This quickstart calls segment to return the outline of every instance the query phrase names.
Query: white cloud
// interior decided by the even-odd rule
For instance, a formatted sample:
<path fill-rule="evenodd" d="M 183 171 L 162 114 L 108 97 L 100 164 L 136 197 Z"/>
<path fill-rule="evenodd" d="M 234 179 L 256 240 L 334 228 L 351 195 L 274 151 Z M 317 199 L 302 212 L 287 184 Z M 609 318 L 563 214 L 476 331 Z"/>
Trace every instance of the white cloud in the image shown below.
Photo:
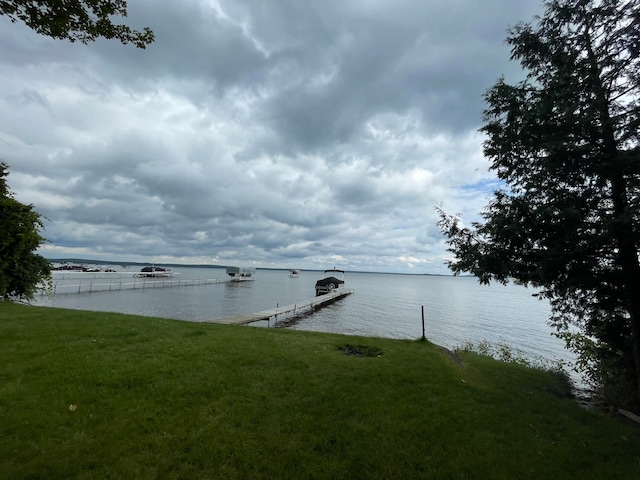
<path fill-rule="evenodd" d="M 436 225 L 434 206 L 442 204 L 447 211 L 475 219 L 495 182 L 481 151 L 481 94 L 502 74 L 517 75 L 504 42 L 506 27 L 540 12 L 539 2 L 453 0 L 449 2 L 265 2 L 186 0 L 182 2 L 130 1 L 128 23 L 137 28 L 148 25 L 155 30 L 156 42 L 145 51 L 103 40 L 86 46 L 50 40 L 0 17 L 0 39 L 7 48 L 0 50 L 0 157 L 10 165 L 9 184 L 19 200 L 32 204 L 47 217 L 45 254 L 127 261 L 162 261 L 307 268 L 340 267 L 359 270 L 444 274 L 445 245 Z"/>

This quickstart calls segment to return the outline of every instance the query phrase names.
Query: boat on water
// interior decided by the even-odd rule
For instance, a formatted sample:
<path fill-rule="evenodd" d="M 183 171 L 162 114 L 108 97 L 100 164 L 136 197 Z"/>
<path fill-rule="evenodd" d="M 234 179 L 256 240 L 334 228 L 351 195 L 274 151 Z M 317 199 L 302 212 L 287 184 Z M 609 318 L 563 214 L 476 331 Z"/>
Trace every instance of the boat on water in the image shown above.
<path fill-rule="evenodd" d="M 147 266 L 143 267 L 139 273 L 135 274 L 136 277 L 142 277 L 147 278 L 151 277 L 154 278 L 161 277 L 159 278 L 173 277 L 176 275 L 170 268 L 153 266 Z"/>
<path fill-rule="evenodd" d="M 231 282 L 241 282 L 250 281 L 254 280 L 255 268 L 239 267 L 227 267 L 226 272 Z"/>
<path fill-rule="evenodd" d="M 317 296 L 323 295 L 334 291 L 340 288 L 344 283 L 344 271 L 338 269 L 332 268 L 324 271 L 323 278 L 318 280 L 315 285 L 315 291 Z"/>
<path fill-rule="evenodd" d="M 290 269 L 289 276 L 293 278 L 298 278 L 299 274 L 299 271 L 295 269 L 291 270 Z"/>
<path fill-rule="evenodd" d="M 64 271 L 83 272 L 87 273 L 110 272 L 114 272 L 116 271 L 105 266 L 92 266 L 84 264 L 74 264 L 67 262 L 63 262 L 58 266 L 52 267 L 52 270 L 57 271 Z"/>

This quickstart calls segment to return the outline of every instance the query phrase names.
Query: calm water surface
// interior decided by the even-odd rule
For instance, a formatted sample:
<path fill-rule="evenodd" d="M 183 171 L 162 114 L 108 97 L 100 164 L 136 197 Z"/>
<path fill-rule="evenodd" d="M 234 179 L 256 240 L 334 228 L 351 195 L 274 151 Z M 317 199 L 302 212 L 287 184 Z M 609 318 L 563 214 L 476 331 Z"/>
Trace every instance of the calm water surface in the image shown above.
<path fill-rule="evenodd" d="M 297 321 L 291 329 L 405 339 L 416 339 L 422 336 L 421 307 L 424 307 L 426 336 L 430 341 L 449 348 L 455 348 L 467 341 L 478 342 L 486 340 L 493 344 L 505 342 L 519 349 L 529 357 L 570 362 L 574 357 L 563 348 L 563 342 L 551 335 L 552 329 L 547 325 L 550 309 L 548 302 L 531 297 L 535 289 L 513 285 L 480 286 L 475 278 L 467 277 L 353 273 L 346 272 L 345 286 L 354 289 L 355 293 Z M 65 308 L 109 311 L 201 322 L 220 317 L 251 313 L 313 298 L 315 281 L 323 274 L 313 271 L 301 271 L 298 278 L 291 278 L 287 270 L 257 270 L 255 282 L 225 283 L 167 288 L 154 288 L 86 293 L 59 293 L 38 298 L 36 304 Z M 182 280 L 226 279 L 225 269 L 215 268 L 174 267 Z M 72 276 L 70 280 L 58 280 L 57 292 L 64 292 L 63 283 L 105 283 L 105 274 Z M 124 273 L 111 274 L 111 282 L 130 282 L 131 271 L 119 269 Z M 77 292 L 77 288 L 66 288 L 67 292 Z M 57 271 L 55 278 L 63 275 Z"/>

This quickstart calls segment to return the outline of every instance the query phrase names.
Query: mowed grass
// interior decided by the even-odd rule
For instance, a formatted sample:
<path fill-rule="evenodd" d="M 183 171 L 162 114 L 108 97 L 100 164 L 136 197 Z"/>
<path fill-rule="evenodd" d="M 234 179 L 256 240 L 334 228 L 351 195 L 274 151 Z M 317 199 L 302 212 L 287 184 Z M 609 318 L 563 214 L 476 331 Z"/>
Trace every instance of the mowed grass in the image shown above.
<path fill-rule="evenodd" d="M 414 479 L 640 479 L 640 428 L 620 419 L 585 410 L 570 399 L 562 378 L 556 375 L 465 353 L 460 364 L 439 347 L 427 342 L 357 337 L 273 329 L 193 323 L 118 314 L 33 307 L 0 302 L 0 478 L 5 479 L 314 479 Z"/>

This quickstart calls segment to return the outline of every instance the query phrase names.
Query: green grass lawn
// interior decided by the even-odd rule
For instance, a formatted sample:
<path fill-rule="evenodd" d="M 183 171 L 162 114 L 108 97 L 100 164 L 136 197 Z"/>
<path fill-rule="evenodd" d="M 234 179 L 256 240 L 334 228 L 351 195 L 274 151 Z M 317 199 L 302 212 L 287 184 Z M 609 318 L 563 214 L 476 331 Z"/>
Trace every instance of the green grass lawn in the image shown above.
<path fill-rule="evenodd" d="M 640 479 L 640 428 L 623 420 L 585 410 L 572 401 L 561 376 L 464 352 L 461 365 L 440 348 L 428 342 L 359 337 L 285 330 L 194 323 L 117 314 L 34 307 L 0 302 L 0 479 L 212 479 L 216 478 L 313 479 Z"/>

